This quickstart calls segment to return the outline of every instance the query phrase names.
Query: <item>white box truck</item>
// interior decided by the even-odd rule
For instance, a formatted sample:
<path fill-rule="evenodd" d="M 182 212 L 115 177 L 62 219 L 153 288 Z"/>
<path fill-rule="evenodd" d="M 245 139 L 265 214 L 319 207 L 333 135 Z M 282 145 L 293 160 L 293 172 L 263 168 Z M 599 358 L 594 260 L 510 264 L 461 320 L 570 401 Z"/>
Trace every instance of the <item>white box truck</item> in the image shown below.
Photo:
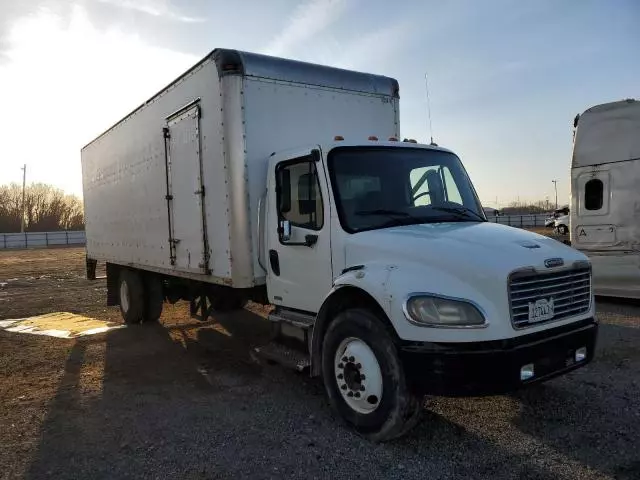
<path fill-rule="evenodd" d="M 94 278 L 96 261 L 107 262 L 107 304 L 119 306 L 126 323 L 157 321 L 164 301 L 188 300 L 194 317 L 205 318 L 215 312 L 241 308 L 247 300 L 273 304 L 274 337 L 260 352 L 322 377 L 331 404 L 356 431 L 376 441 L 400 436 L 418 420 L 424 393 L 458 395 L 505 392 L 559 375 L 587 364 L 593 357 L 597 329 L 591 286 L 591 268 L 587 256 L 552 239 L 529 232 L 487 222 L 476 193 L 458 156 L 444 148 L 399 139 L 399 87 L 391 78 L 219 48 L 82 149 L 82 160 L 87 242 L 87 276 Z"/>
<path fill-rule="evenodd" d="M 629 99 L 592 106 L 574 119 L 574 144 L 571 168 L 572 203 L 570 212 L 571 240 L 573 246 L 588 255 L 593 265 L 594 294 L 607 296 L 640 299 L 640 101 Z"/>

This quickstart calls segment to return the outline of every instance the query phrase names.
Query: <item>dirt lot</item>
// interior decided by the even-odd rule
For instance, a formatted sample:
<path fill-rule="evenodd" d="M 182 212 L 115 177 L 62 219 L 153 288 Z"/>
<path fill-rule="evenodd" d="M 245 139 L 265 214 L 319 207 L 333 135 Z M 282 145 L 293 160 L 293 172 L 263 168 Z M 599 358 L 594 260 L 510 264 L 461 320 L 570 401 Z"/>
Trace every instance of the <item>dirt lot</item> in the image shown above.
<path fill-rule="evenodd" d="M 186 305 L 167 306 L 160 325 L 126 328 L 73 340 L 0 331 L 0 478 L 492 478 L 566 479 L 581 478 L 640 479 L 640 306 L 598 302 L 601 327 L 597 359 L 589 367 L 514 395 L 463 399 L 427 398 L 424 421 L 406 439 L 375 446 L 349 432 L 335 419 L 327 405 L 320 382 L 286 370 L 253 361 L 250 352 L 268 328 L 259 311 L 246 311 L 201 324 L 188 318 Z M 118 309 L 104 307 L 105 280 L 85 281 L 83 249 L 47 250 L 0 252 L 0 320 L 58 311 L 77 312 L 100 319 L 120 321 Z"/>

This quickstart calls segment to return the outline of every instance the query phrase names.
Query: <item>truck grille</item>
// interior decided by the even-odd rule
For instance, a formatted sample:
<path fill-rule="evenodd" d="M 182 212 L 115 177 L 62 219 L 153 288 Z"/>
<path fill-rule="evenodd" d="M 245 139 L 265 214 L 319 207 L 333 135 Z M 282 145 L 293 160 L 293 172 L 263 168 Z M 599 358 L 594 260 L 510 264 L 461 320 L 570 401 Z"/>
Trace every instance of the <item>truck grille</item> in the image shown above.
<path fill-rule="evenodd" d="M 590 308 L 591 296 L 591 270 L 589 266 L 550 273 L 516 272 L 510 276 L 509 285 L 509 295 L 512 323 L 516 329 L 559 320 L 588 312 Z M 529 322 L 529 304 L 544 299 L 548 301 L 553 300 L 554 308 L 554 316 L 544 322 Z"/>

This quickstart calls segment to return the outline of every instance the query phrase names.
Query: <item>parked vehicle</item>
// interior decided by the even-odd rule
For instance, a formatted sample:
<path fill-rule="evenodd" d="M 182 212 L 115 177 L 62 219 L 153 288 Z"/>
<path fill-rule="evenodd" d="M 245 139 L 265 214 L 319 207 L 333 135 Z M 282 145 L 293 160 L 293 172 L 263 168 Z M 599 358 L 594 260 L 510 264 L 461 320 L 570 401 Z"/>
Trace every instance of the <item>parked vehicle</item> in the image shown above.
<path fill-rule="evenodd" d="M 487 222 L 474 188 L 458 156 L 448 149 L 399 140 L 399 84 L 390 78 L 220 48 L 82 149 L 82 159 L 87 242 L 87 276 L 94 278 L 96 261 L 107 262 L 107 304 L 118 305 L 127 324 L 158 321 L 164 301 L 189 300 L 193 317 L 204 319 L 215 313 L 241 308 L 247 300 L 272 304 L 273 338 L 257 349 L 260 354 L 322 378 L 331 404 L 354 430 L 378 442 L 402 435 L 418 420 L 424 393 L 455 395 L 506 392 L 585 366 L 593 357 L 597 328 L 590 285 L 591 267 L 586 256 L 547 237 Z"/>
<path fill-rule="evenodd" d="M 571 218 L 571 241 L 574 246 L 589 256 L 593 265 L 595 294 L 619 297 L 640 298 L 640 101 L 630 99 L 593 106 L 576 117 L 574 124 L 574 145 L 571 171 L 572 193 Z"/>
<path fill-rule="evenodd" d="M 570 216 L 567 214 L 556 217 L 554 221 L 554 225 L 555 229 L 559 234 L 564 235 L 568 234 L 569 232 Z"/>
<path fill-rule="evenodd" d="M 558 209 L 554 210 L 553 214 L 545 219 L 545 227 L 552 227 L 552 226 L 557 228 L 556 220 L 562 217 L 568 216 L 569 212 L 569 207 L 563 207 Z M 568 226 L 570 221 L 562 219 L 564 220 L 559 223 L 562 225 Z"/>

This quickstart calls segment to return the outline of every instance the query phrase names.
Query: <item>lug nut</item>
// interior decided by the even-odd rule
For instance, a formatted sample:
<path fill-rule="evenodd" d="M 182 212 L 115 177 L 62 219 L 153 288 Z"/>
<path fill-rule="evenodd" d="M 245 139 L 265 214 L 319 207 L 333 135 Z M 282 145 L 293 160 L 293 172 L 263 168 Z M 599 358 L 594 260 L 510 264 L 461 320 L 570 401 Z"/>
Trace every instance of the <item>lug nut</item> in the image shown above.
<path fill-rule="evenodd" d="M 360 391 L 365 391 L 365 386 L 363 385 L 360 386 Z"/>
<path fill-rule="evenodd" d="M 361 374 L 360 376 L 360 380 L 365 380 L 366 378 L 364 374 Z"/>
<path fill-rule="evenodd" d="M 352 356 L 350 356 L 348 360 L 350 361 L 348 362 L 354 362 L 355 360 L 356 359 Z"/>
<path fill-rule="evenodd" d="M 337 377 L 339 379 L 343 379 L 344 377 L 344 375 L 342 374 L 338 374 Z"/>
<path fill-rule="evenodd" d="M 338 368 L 343 369 L 344 369 L 344 364 L 340 363 L 338 364 Z"/>
<path fill-rule="evenodd" d="M 357 391 L 354 395 L 355 398 L 360 398 L 361 396 L 362 395 L 358 392 Z"/>
<path fill-rule="evenodd" d="M 347 394 L 348 397 L 353 397 L 354 395 L 355 394 L 351 391 L 350 390 Z"/>
<path fill-rule="evenodd" d="M 362 368 L 362 365 L 359 363 L 358 362 L 355 366 L 358 370 Z"/>
<path fill-rule="evenodd" d="M 345 384 L 344 384 L 340 387 L 342 390 L 346 390 L 347 389 L 347 385 Z"/>
<path fill-rule="evenodd" d="M 344 362 L 347 362 L 348 360 L 349 359 L 345 356 L 343 356 L 341 360 Z"/>

